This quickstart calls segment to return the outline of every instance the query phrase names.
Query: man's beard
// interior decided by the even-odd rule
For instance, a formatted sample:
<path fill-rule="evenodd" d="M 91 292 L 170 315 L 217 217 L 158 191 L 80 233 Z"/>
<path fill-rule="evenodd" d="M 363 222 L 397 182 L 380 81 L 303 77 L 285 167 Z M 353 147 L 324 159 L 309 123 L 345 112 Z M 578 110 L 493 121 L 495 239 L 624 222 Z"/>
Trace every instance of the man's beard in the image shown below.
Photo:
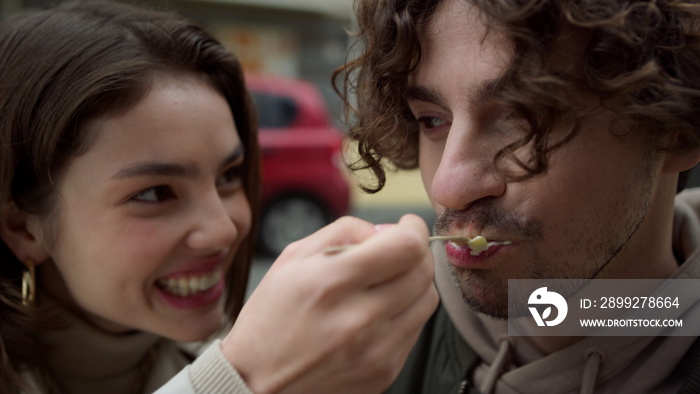
<path fill-rule="evenodd" d="M 506 319 L 508 316 L 508 299 L 507 280 L 493 276 L 490 272 L 483 270 L 457 268 L 451 265 L 447 265 L 451 277 L 459 287 L 464 301 L 475 311 L 489 315 L 498 319 Z"/>
<path fill-rule="evenodd" d="M 617 221 L 611 216 L 610 227 L 601 226 L 605 221 L 599 219 L 587 225 L 584 221 L 578 228 L 574 238 L 565 245 L 549 245 L 544 238 L 543 224 L 537 220 L 525 219 L 497 207 L 494 199 L 485 199 L 477 201 L 466 210 L 458 211 L 446 209 L 436 221 L 434 228 L 436 234 L 443 235 L 470 224 L 487 231 L 517 240 L 517 246 L 522 253 L 518 257 L 518 261 L 508 262 L 509 271 L 505 272 L 500 268 L 487 269 L 457 268 L 448 263 L 448 269 L 453 280 L 458 284 L 465 302 L 477 311 L 501 319 L 528 314 L 527 302 L 510 303 L 521 306 L 508 308 L 508 279 L 540 279 L 545 280 L 568 279 L 595 279 L 608 264 L 610 264 L 627 245 L 641 225 L 652 201 L 654 154 L 645 157 L 636 176 L 630 178 L 627 183 L 618 185 L 617 199 L 609 201 L 609 214 L 616 215 Z M 562 282 L 562 288 L 553 289 L 567 298 L 579 289 Z M 547 259 L 541 252 L 541 247 L 550 252 Z M 624 190 L 635 190 L 639 192 L 635 197 Z"/>
<path fill-rule="evenodd" d="M 499 234 L 499 237 L 508 237 L 499 241 L 512 240 L 519 240 L 522 248 L 530 249 L 529 245 L 534 245 L 543 239 L 542 223 L 521 218 L 512 213 L 501 210 L 495 205 L 494 200 L 485 199 L 472 204 L 467 210 L 459 211 L 447 209 L 438 217 L 434 227 L 435 234 L 446 235 L 455 229 L 470 224 L 481 230 Z M 508 288 L 507 278 L 497 275 L 493 270 L 458 268 L 448 264 L 448 269 L 451 277 L 460 288 L 464 300 L 475 310 L 499 318 L 506 318 L 508 314 Z M 532 272 L 530 277 L 536 277 L 542 273 Z"/>

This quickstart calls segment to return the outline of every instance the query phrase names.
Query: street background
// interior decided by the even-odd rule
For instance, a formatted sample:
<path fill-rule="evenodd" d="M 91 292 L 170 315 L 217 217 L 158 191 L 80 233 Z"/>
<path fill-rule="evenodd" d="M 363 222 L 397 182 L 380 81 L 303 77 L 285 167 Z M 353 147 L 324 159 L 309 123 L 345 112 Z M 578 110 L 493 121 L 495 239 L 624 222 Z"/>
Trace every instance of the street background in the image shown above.
<path fill-rule="evenodd" d="M 342 105 L 331 84 L 331 73 L 352 55 L 352 38 L 348 33 L 354 29 L 351 0 L 124 0 L 140 5 L 174 10 L 191 19 L 209 31 L 238 55 L 247 73 L 305 79 L 316 84 L 325 98 L 333 121 L 341 130 L 346 129 L 341 121 Z M 375 223 L 395 222 L 405 213 L 415 213 L 423 217 L 430 226 L 435 218 L 422 186 L 419 174 L 415 171 L 397 173 L 389 173 L 385 190 L 373 195 L 366 195 L 358 189 L 353 190 L 351 214 Z M 0 0 L 0 18 L 26 9 L 41 8 L 62 2 L 59 0 Z M 274 260 L 269 257 L 257 256 L 251 279 L 252 288 Z M 700 170 L 696 170 L 691 179 L 690 185 L 700 186 Z M 359 180 L 349 174 L 354 185 Z"/>

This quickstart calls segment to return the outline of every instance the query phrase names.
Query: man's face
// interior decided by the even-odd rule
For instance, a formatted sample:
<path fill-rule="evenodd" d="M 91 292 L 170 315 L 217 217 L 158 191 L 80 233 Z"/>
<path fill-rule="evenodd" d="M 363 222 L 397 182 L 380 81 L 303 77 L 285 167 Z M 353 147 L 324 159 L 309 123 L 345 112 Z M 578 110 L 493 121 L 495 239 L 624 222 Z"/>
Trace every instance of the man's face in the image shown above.
<path fill-rule="evenodd" d="M 659 218 L 670 216 L 656 208 L 659 204 L 655 195 L 660 171 L 658 155 L 651 152 L 641 133 L 625 133 L 629 127 L 611 113 L 599 108 L 583 120 L 581 131 L 573 140 L 549 156 L 549 170 L 542 175 L 519 182 L 506 180 L 494 165 L 494 156 L 499 150 L 523 136 L 522 121 L 513 116 L 512 111 L 489 99 L 490 83 L 501 76 L 510 59 L 510 45 L 496 29 L 486 32 L 483 22 L 486 18 L 464 1 L 447 0 L 421 36 L 422 54 L 421 65 L 409 81 L 409 106 L 420 125 L 419 162 L 424 184 L 438 216 L 435 232 L 442 235 L 483 235 L 490 241 L 510 241 L 473 256 L 468 248 L 452 243 L 444 244 L 450 267 L 466 299 L 476 310 L 505 318 L 507 310 L 507 278 L 568 279 L 602 277 L 638 277 L 659 275 L 650 268 L 656 255 L 665 254 L 653 245 L 658 232 Z M 526 147 L 516 152 L 517 157 L 527 159 L 530 150 Z M 593 104 L 595 100 L 580 93 L 576 99 Z M 566 134 L 561 127 L 554 136 L 555 140 Z"/>

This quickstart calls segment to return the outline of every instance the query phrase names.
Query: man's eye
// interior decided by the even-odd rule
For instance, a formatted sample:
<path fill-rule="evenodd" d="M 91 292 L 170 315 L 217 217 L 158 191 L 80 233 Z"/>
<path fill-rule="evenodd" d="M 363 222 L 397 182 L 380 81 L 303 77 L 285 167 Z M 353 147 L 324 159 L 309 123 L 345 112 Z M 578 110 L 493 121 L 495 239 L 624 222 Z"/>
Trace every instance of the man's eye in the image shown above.
<path fill-rule="evenodd" d="M 417 117 L 417 121 L 421 130 L 425 132 L 433 130 L 441 127 L 447 124 L 447 121 L 443 119 L 438 117 L 428 116 Z"/>
<path fill-rule="evenodd" d="M 242 166 L 238 165 L 228 169 L 221 174 L 217 179 L 216 183 L 219 187 L 223 186 L 228 187 L 238 187 L 242 182 Z"/>
<path fill-rule="evenodd" d="M 163 185 L 149 188 L 142 191 L 130 198 L 135 201 L 151 203 L 161 202 L 169 199 L 174 198 L 174 194 L 171 188 Z"/>

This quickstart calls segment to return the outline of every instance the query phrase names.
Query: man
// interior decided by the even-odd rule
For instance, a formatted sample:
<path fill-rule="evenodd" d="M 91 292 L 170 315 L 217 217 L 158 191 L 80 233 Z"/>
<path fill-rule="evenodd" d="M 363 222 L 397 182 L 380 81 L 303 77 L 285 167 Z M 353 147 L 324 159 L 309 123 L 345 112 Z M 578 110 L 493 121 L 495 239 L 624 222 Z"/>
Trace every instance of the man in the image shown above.
<path fill-rule="evenodd" d="M 419 167 L 425 187 L 438 216 L 434 229 L 437 235 L 484 236 L 493 246 L 480 254 L 459 243 L 435 244 L 436 278 L 443 304 L 427 327 L 391 393 L 552 393 L 591 392 L 601 393 L 698 392 L 695 336 L 556 337 L 552 336 L 507 337 L 508 279 L 639 279 L 696 278 L 700 277 L 700 197 L 697 192 L 684 192 L 675 202 L 683 174 L 700 161 L 700 51 L 697 37 L 700 32 L 700 6 L 693 1 L 437 0 L 359 0 L 356 6 L 362 52 L 335 77 L 345 77 L 344 98 L 357 104 L 350 136 L 358 141 L 362 161 L 354 166 L 374 170 L 380 190 L 385 181 L 385 159 L 401 169 Z"/>

